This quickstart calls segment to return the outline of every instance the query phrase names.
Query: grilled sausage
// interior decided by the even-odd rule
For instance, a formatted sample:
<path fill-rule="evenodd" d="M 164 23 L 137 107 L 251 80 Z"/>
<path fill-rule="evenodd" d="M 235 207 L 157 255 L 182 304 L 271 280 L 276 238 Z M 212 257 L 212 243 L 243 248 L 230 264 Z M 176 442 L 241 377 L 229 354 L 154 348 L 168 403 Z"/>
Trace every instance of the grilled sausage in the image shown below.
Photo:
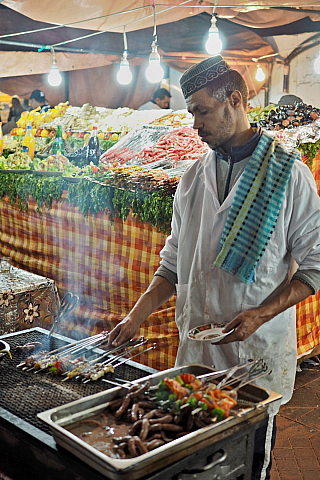
<path fill-rule="evenodd" d="M 174 432 L 180 432 L 184 429 L 179 425 L 164 423 L 155 423 L 157 424 L 150 425 L 149 431 L 160 431 L 164 430 Z"/>
<path fill-rule="evenodd" d="M 138 453 L 136 449 L 136 445 L 135 438 L 133 437 L 129 439 L 128 446 L 129 452 L 132 457 L 137 457 L 138 455 Z"/>
<path fill-rule="evenodd" d="M 116 418 L 119 418 L 125 414 L 131 402 L 131 398 L 128 393 L 124 398 L 124 399 L 121 406 L 120 407 L 114 414 Z"/>
<path fill-rule="evenodd" d="M 131 437 L 132 439 L 131 435 L 127 435 L 125 436 L 117 437 L 113 437 L 112 440 L 114 443 L 119 444 L 126 442 L 128 442 Z"/>
<path fill-rule="evenodd" d="M 147 453 L 148 453 L 148 449 L 144 442 L 143 443 L 142 439 L 136 436 L 134 437 L 136 446 L 138 449 L 141 455 Z"/>
<path fill-rule="evenodd" d="M 133 423 L 137 421 L 138 419 L 139 405 L 138 403 L 134 403 L 132 406 L 131 411 L 131 419 Z"/>
<path fill-rule="evenodd" d="M 152 419 L 150 421 L 150 425 L 153 424 L 161 423 L 165 423 L 169 424 L 173 419 L 172 415 L 168 414 L 160 418 Z"/>
<path fill-rule="evenodd" d="M 119 448 L 117 450 L 117 454 L 119 455 L 120 459 L 126 459 L 127 457 L 123 449 Z"/>
<path fill-rule="evenodd" d="M 160 439 L 155 439 L 145 443 L 148 449 L 148 451 L 150 451 L 161 446 L 165 444 L 164 440 Z"/>
<path fill-rule="evenodd" d="M 164 431 L 161 431 L 161 438 L 167 443 L 172 441 L 173 439 L 174 438 L 170 438 L 166 436 Z"/>
<path fill-rule="evenodd" d="M 135 435 L 139 429 L 140 428 L 141 428 L 142 423 L 142 419 L 139 420 L 133 424 L 130 428 L 127 433 L 130 435 Z"/>
<path fill-rule="evenodd" d="M 139 436 L 142 441 L 146 440 L 147 436 L 148 436 L 150 424 L 148 418 L 143 418 L 142 422 L 141 429 Z"/>

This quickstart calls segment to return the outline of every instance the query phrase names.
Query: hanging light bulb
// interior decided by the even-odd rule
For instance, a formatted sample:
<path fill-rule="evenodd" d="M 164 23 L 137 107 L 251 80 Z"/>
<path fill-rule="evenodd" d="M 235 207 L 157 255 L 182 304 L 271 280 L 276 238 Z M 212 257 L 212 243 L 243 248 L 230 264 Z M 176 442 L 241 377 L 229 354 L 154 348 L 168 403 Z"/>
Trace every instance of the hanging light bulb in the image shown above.
<path fill-rule="evenodd" d="M 206 44 L 206 48 L 207 52 L 211 55 L 215 55 L 220 53 L 223 47 L 222 42 L 219 36 L 219 32 L 217 27 L 216 24 L 216 18 L 214 14 L 213 13 L 211 20 L 211 26 L 210 26 L 208 38 Z"/>
<path fill-rule="evenodd" d="M 265 74 L 260 66 L 259 62 L 257 65 L 257 70 L 256 75 L 255 77 L 257 81 L 261 82 L 265 80 Z"/>
<path fill-rule="evenodd" d="M 129 67 L 129 62 L 127 59 L 128 54 L 127 49 L 128 49 L 127 42 L 126 34 L 125 29 L 125 25 L 124 27 L 123 39 L 124 41 L 124 50 L 122 58 L 120 64 L 119 70 L 117 75 L 117 79 L 120 84 L 125 85 L 129 84 L 132 80 L 132 74 Z"/>
<path fill-rule="evenodd" d="M 155 42 L 156 41 L 153 41 L 151 47 L 152 47 L 152 51 L 149 57 L 149 64 L 146 71 L 146 77 L 148 81 L 152 83 L 156 83 L 161 81 L 164 75 L 164 71 L 160 63 L 160 56 L 157 51 L 157 46 Z"/>
<path fill-rule="evenodd" d="M 146 77 L 148 81 L 152 83 L 156 83 L 161 81 L 164 75 L 164 71 L 160 63 L 160 56 L 157 50 L 157 44 L 156 21 L 156 14 L 155 5 L 153 2 L 154 29 L 153 34 L 153 40 L 151 45 L 152 51 L 149 57 L 149 64 L 146 70 Z"/>
<path fill-rule="evenodd" d="M 125 85 L 129 84 L 132 80 L 132 74 L 129 67 L 129 63 L 127 59 L 127 52 L 125 51 L 124 50 L 123 55 L 120 64 L 119 70 L 117 74 L 117 79 L 120 84 Z"/>
<path fill-rule="evenodd" d="M 318 57 L 316 57 L 314 64 L 314 69 L 317 74 L 320 74 L 320 51 Z"/>
<path fill-rule="evenodd" d="M 57 65 L 55 57 L 55 53 L 53 47 L 51 47 L 51 49 L 53 56 L 53 61 L 48 77 L 48 83 L 52 86 L 58 86 L 61 84 L 62 78 Z"/>

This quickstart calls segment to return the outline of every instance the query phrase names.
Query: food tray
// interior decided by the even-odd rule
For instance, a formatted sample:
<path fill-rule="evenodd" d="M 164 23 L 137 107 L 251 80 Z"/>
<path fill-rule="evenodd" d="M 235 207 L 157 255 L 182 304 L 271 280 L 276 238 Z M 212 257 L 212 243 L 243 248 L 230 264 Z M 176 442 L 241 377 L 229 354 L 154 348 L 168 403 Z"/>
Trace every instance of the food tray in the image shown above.
<path fill-rule="evenodd" d="M 31 171 L 31 169 L 0 169 L 0 172 L 3 173 L 15 173 L 15 174 L 30 173 Z"/>
<path fill-rule="evenodd" d="M 241 426 L 242 423 L 254 422 L 256 417 L 264 411 L 267 416 L 267 406 L 271 403 L 281 399 L 281 395 L 253 385 L 247 385 L 239 390 L 239 397 L 250 402 L 250 406 L 241 410 L 235 416 L 231 416 L 220 422 L 197 430 L 136 458 L 126 459 L 114 459 L 98 451 L 64 428 L 71 424 L 102 412 L 106 408 L 106 404 L 113 399 L 126 395 L 127 389 L 120 387 L 116 387 L 105 392 L 101 392 L 53 409 L 41 413 L 37 416 L 50 427 L 54 438 L 58 444 L 101 473 L 113 480 L 136 480 L 159 469 L 159 464 L 163 468 L 217 441 L 220 436 L 226 434 L 226 430 Z M 162 379 L 167 376 L 173 377 L 184 372 L 200 375 L 215 370 L 200 364 L 193 364 L 163 371 L 138 380 L 138 382 L 149 380 L 152 385 L 156 385 Z"/>
<path fill-rule="evenodd" d="M 39 171 L 35 170 L 32 172 L 36 175 L 43 176 L 60 176 L 64 173 L 61 171 Z"/>
<path fill-rule="evenodd" d="M 63 180 L 67 181 L 65 182 L 74 183 L 79 183 L 81 179 L 81 178 L 85 178 L 83 177 L 77 177 L 63 176 Z"/>

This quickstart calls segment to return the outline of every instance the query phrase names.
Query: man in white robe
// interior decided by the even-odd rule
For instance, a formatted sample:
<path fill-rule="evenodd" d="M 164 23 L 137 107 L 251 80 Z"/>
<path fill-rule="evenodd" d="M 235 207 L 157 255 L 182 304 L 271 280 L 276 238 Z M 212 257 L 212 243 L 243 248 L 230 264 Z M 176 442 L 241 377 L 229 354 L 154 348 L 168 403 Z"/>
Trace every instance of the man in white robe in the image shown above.
<path fill-rule="evenodd" d="M 232 366 L 249 359 L 263 357 L 273 374 L 263 378 L 257 384 L 283 394 L 282 403 L 288 402 L 292 396 L 296 367 L 295 305 L 317 291 L 320 286 L 320 202 L 314 180 L 308 168 L 299 160 L 293 161 L 274 226 L 270 229 L 270 237 L 254 270 L 254 280 L 247 283 L 217 265 L 217 258 L 221 249 L 221 240 L 230 210 L 238 194 L 237 190 L 248 164 L 267 137 L 259 130 L 254 132 L 247 119 L 247 88 L 241 75 L 233 69 L 218 55 L 190 68 L 180 79 L 189 112 L 194 116 L 194 127 L 211 149 L 206 155 L 195 162 L 183 175 L 175 195 L 171 234 L 160 254 L 161 261 L 152 283 L 125 319 L 116 326 L 110 335 L 110 343 L 117 345 L 134 336 L 145 319 L 176 292 L 176 321 L 179 331 L 178 365 L 200 362 L 221 369 Z M 267 428 L 257 432 L 252 476 L 252 480 L 270 479 L 271 453 L 275 438 L 275 417 L 280 405 L 272 405 Z M 217 344 L 196 343 L 186 337 L 192 327 L 210 322 L 225 323 L 225 332 L 232 332 Z"/>

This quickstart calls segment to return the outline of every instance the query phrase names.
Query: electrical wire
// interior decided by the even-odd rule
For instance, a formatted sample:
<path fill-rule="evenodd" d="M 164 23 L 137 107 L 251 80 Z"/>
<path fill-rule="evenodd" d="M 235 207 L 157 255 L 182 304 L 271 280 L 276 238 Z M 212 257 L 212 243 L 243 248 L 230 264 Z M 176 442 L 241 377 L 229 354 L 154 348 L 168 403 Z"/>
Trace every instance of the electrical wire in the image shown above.
<path fill-rule="evenodd" d="M 90 19 L 81 20 L 67 24 L 56 25 L 54 26 L 41 28 L 33 30 L 25 31 L 2 35 L 1 34 L 0 39 L 5 38 L 35 33 L 57 29 L 67 27 L 67 28 L 71 26 L 72 25 L 76 25 L 78 24 L 100 19 L 107 18 L 114 16 L 130 13 L 143 9 L 150 7 L 151 5 L 147 6 L 144 6 L 131 9 L 122 12 L 118 12 L 111 14 L 100 16 L 89 18 Z"/>
<path fill-rule="evenodd" d="M 60 45 L 64 45 L 70 43 L 86 38 L 90 38 L 89 37 L 98 35 L 102 33 L 106 33 L 110 30 L 106 30 L 99 32 L 95 32 L 91 34 L 73 39 L 55 44 L 53 46 L 55 47 Z M 189 2 L 194 0 L 186 0 L 186 1 L 181 3 L 177 5 L 171 6 L 168 8 L 166 8 L 157 13 L 157 15 L 161 14 L 165 12 L 184 5 Z M 133 24 L 154 16 L 155 14 L 155 7 L 154 5 L 153 12 L 153 13 L 144 17 L 125 24 L 126 27 Z M 113 27 L 113 30 L 117 28 L 119 28 L 124 25 L 121 25 L 123 24 Z M 149 5 L 148 7 L 153 7 L 153 5 Z M 123 12 L 121 13 L 125 13 L 127 12 Z"/>

